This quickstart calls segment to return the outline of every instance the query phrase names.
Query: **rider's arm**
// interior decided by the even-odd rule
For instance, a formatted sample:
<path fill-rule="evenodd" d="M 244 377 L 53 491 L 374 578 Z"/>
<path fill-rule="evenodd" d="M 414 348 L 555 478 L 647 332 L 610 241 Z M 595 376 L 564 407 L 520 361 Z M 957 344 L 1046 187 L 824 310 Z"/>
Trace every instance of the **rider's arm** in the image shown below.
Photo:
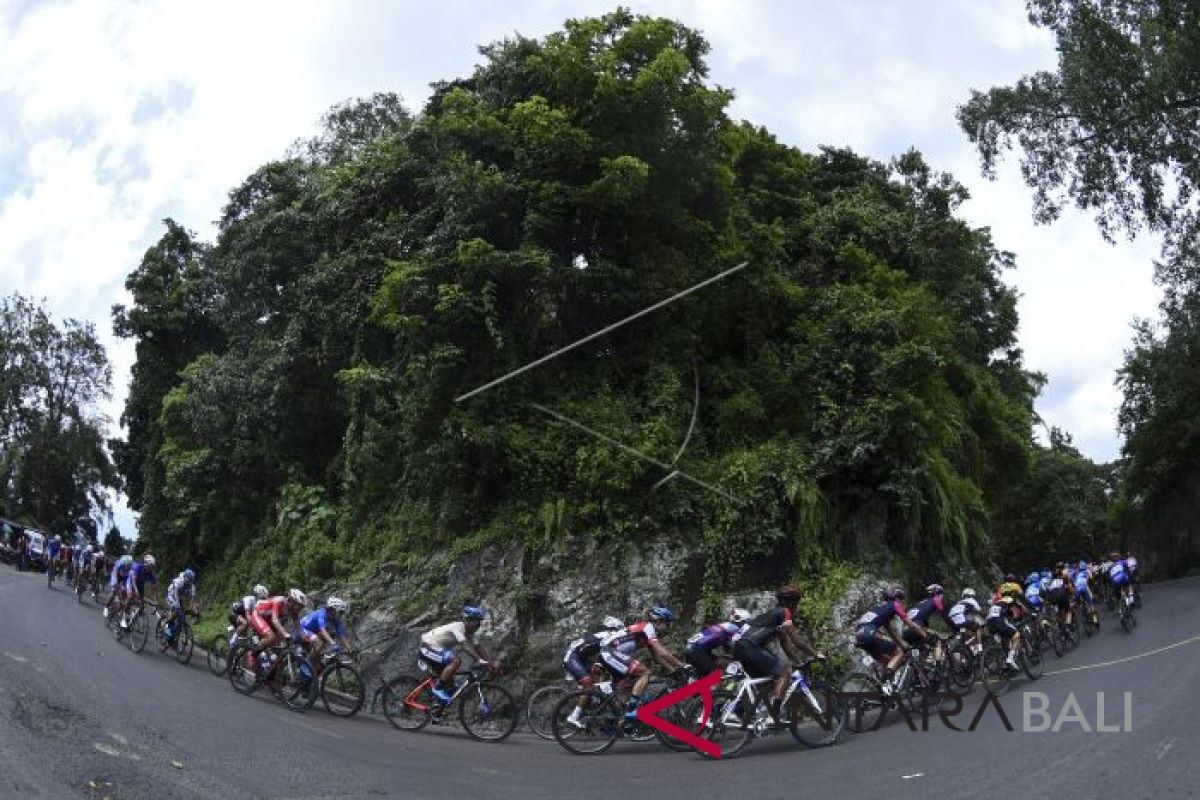
<path fill-rule="evenodd" d="M 647 646 L 655 660 L 662 665 L 671 669 L 679 669 L 684 664 L 671 653 L 656 639 L 647 639 Z"/>
<path fill-rule="evenodd" d="M 818 651 L 800 635 L 793 622 L 789 620 L 782 625 L 783 636 L 779 640 L 789 658 L 796 662 L 804 660 L 801 651 L 809 658 L 821 658 L 822 654 Z"/>

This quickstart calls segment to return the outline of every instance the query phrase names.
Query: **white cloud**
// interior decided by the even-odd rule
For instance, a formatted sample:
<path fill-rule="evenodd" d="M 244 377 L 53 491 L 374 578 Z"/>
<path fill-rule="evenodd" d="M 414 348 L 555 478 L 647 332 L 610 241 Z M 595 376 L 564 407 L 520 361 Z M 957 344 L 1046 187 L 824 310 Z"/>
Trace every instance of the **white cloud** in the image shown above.
<path fill-rule="evenodd" d="M 397 90 L 418 110 L 432 81 L 466 75 L 480 59 L 476 46 L 513 34 L 543 35 L 567 19 L 611 10 L 611 2 L 541 0 L 506 4 L 397 2 L 197 3 L 69 0 L 0 12 L 0 164 L 6 165 L 0 194 L 0 290 L 46 295 L 55 313 L 92 319 L 108 340 L 119 377 L 110 416 L 118 416 L 133 357 L 131 345 L 111 340 L 108 307 L 124 300 L 123 278 L 160 233 L 159 219 L 169 215 L 208 238 L 229 189 L 296 139 L 311 134 L 320 115 L 336 102 L 382 90 Z M 915 145 L 939 168 L 951 168 L 976 196 L 965 210 L 974 222 L 992 226 L 999 246 L 1017 252 L 1023 343 L 1031 366 L 1049 373 L 1050 385 L 1038 408 L 1048 421 L 1073 431 L 1084 452 L 1101 459 L 1114 455 L 1113 411 L 1119 399 L 1111 385 L 1133 314 L 1152 314 L 1156 295 L 1149 278 L 1152 243 L 1111 247 L 1101 242 L 1089 220 L 1070 215 L 1048 229 L 1031 226 L 1028 192 L 1009 175 L 996 185 L 981 182 L 972 152 L 953 119 L 953 110 L 969 93 L 1054 64 L 1052 40 L 1027 24 L 1022 3 L 863 2 L 835 4 L 672 0 L 631 3 L 635 11 L 679 18 L 710 38 L 712 80 L 737 91 L 733 114 L 767 126 L 783 140 L 805 147 L 847 144 L 882 160 Z"/>

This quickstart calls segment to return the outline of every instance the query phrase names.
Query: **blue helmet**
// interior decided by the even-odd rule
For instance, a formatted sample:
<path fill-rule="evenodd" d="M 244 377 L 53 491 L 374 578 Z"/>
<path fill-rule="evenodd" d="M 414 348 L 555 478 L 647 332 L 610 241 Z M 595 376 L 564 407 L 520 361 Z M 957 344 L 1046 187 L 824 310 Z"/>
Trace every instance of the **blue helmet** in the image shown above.
<path fill-rule="evenodd" d="M 482 621 L 485 617 L 485 613 L 482 608 L 473 606 L 465 606 L 463 609 L 463 614 L 464 618 L 473 620 Z"/>
<path fill-rule="evenodd" d="M 191 568 L 187 568 L 180 574 L 189 582 L 195 582 L 196 578 L 196 574 Z"/>
<path fill-rule="evenodd" d="M 1049 579 L 1053 576 L 1050 570 L 1047 569 L 1042 571 L 1041 577 L 1045 579 Z"/>
<path fill-rule="evenodd" d="M 1038 582 L 1040 578 L 1040 574 L 1037 572 L 1031 572 L 1027 577 L 1026 581 L 1027 585 L 1032 584 Z"/>
<path fill-rule="evenodd" d="M 1087 569 L 1088 565 L 1086 561 L 1081 560 L 1078 565 L 1078 569 L 1081 570 Z"/>
<path fill-rule="evenodd" d="M 649 615 L 652 619 L 670 622 L 674 620 L 675 616 L 673 610 L 668 607 L 662 606 L 657 606 L 650 609 Z"/>

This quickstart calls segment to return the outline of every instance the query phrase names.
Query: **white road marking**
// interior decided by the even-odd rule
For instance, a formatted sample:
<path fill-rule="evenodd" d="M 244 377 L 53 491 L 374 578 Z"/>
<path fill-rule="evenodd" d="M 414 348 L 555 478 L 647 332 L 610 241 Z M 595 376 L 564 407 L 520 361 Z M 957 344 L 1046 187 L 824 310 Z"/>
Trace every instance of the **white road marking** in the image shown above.
<path fill-rule="evenodd" d="M 1156 757 L 1156 760 L 1161 760 L 1171 749 L 1176 740 L 1173 738 L 1162 745 Z"/>
<path fill-rule="evenodd" d="M 922 777 L 925 775 L 921 772 L 914 773 L 900 776 L 903 779 L 910 779 Z"/>
<path fill-rule="evenodd" d="M 1116 665 L 1148 657 L 1182 646 L 1200 641 L 1200 634 L 1156 649 L 1132 656 L 1099 663 L 1050 671 L 1046 672 L 1045 675 L 1055 675 Z"/>
<path fill-rule="evenodd" d="M 128 740 L 124 737 L 118 733 L 110 732 L 109 736 L 118 742 L 122 745 L 128 745 Z"/>
<path fill-rule="evenodd" d="M 98 743 L 94 743 L 94 748 L 99 751 L 109 756 L 118 757 L 120 754 L 117 749 L 105 743 L 96 742 Z"/>
<path fill-rule="evenodd" d="M 20 663 L 27 663 L 28 659 L 22 656 L 18 655 L 5 651 L 4 655 L 9 658 Z"/>

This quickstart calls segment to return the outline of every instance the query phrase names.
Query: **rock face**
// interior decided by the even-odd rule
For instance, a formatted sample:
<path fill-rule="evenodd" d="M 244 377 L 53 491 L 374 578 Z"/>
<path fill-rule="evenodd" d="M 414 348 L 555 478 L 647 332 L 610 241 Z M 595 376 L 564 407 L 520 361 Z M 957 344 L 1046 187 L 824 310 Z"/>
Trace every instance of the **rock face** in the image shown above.
<path fill-rule="evenodd" d="M 394 564 L 382 566 L 374 575 L 354 586 L 335 588 L 351 605 L 351 618 L 364 651 L 362 664 L 372 692 L 382 679 L 416 671 L 420 635 L 431 627 L 457 618 L 464 603 L 481 605 L 489 612 L 479 634 L 482 643 L 506 662 L 506 682 L 520 692 L 529 685 L 561 677 L 560 663 L 567 641 L 598 628 L 606 614 L 620 616 L 657 604 L 670 605 L 680 617 L 666 643 L 679 653 L 684 640 L 702 621 L 700 590 L 703 566 L 699 548 L 681 545 L 679 539 L 649 538 L 636 547 L 613 548 L 595 537 L 578 536 L 551 550 L 535 550 L 520 544 L 483 547 L 448 564 L 431 563 L 424 568 L 406 570 Z M 851 627 L 855 619 L 876 602 L 886 582 L 876 577 L 856 578 L 828 616 L 803 633 L 852 649 Z M 758 613 L 774 606 L 773 587 L 728 595 L 722 602 L 723 612 L 740 607 Z"/>

